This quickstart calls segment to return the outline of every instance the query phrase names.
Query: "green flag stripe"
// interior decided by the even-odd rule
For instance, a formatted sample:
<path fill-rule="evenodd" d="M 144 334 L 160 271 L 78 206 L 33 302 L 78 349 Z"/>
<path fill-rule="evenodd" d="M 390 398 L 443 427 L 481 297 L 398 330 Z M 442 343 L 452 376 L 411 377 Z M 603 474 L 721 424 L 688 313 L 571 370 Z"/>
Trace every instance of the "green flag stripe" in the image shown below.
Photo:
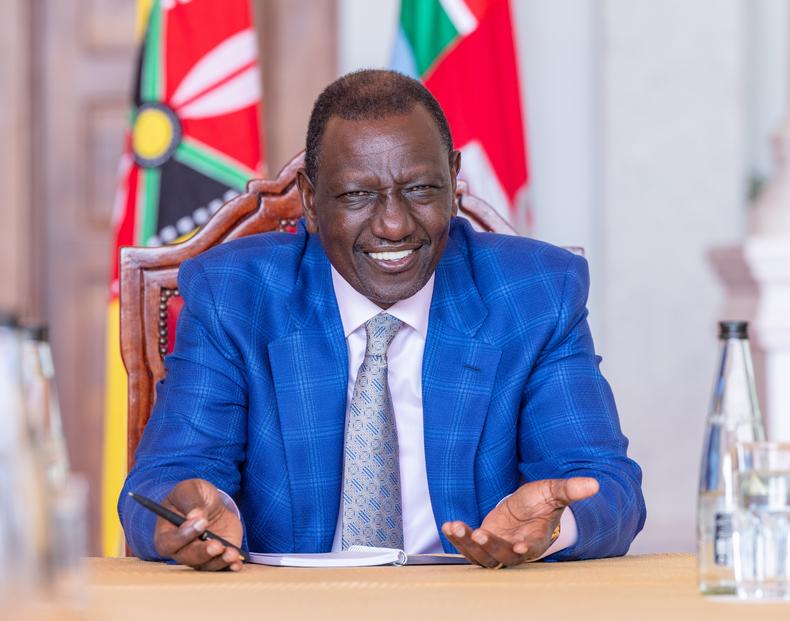
<path fill-rule="evenodd" d="M 145 54 L 142 65 L 141 90 L 142 101 L 158 101 L 162 100 L 163 82 L 162 70 L 164 61 L 163 54 L 162 25 L 162 13 L 159 0 L 154 0 L 150 11 L 148 28 L 145 41 Z"/>
<path fill-rule="evenodd" d="M 459 34 L 438 0 L 402 0 L 400 23 L 406 37 L 412 47 L 418 72 L 422 77 L 433 64 L 437 58 Z"/>
<path fill-rule="evenodd" d="M 185 137 L 176 150 L 173 156 L 180 162 L 215 180 L 241 192 L 245 190 L 247 181 L 256 174 L 242 164 L 224 154 L 219 153 L 196 140 Z"/>
<path fill-rule="evenodd" d="M 161 178 L 161 170 L 157 168 L 140 168 L 140 174 L 142 177 L 142 203 L 141 208 L 138 214 L 139 221 L 137 245 L 147 245 L 149 239 L 157 233 L 157 227 L 158 209 Z"/>

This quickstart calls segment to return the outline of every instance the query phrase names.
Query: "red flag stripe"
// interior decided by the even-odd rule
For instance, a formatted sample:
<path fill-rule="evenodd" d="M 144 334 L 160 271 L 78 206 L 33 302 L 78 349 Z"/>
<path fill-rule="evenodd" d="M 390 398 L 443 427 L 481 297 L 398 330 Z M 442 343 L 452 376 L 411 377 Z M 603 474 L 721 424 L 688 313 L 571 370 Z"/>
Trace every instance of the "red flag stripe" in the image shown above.
<path fill-rule="evenodd" d="M 514 48 L 509 3 L 500 0 L 493 3 L 474 32 L 460 40 L 450 53 L 446 54 L 425 82 L 444 110 L 452 129 L 456 146 L 461 147 L 475 138 L 481 142 L 511 203 L 527 181 L 528 175 L 524 144 L 524 128 L 520 103 L 519 80 Z"/>

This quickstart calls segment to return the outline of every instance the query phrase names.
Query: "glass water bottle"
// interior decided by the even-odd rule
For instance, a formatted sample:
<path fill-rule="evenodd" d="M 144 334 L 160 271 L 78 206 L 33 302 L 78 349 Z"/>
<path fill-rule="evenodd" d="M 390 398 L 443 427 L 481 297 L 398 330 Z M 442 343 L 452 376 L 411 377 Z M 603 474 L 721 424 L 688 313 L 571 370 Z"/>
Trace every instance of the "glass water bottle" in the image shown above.
<path fill-rule="evenodd" d="M 26 325 L 23 331 L 22 352 L 22 379 L 24 388 L 28 423 L 50 487 L 56 489 L 65 484 L 69 474 L 69 464 L 61 417 L 52 355 L 46 326 L 42 324 Z"/>
<path fill-rule="evenodd" d="M 53 360 L 46 326 L 42 324 L 27 324 L 22 331 L 22 384 L 24 389 L 26 417 L 35 455 L 47 501 L 48 544 L 43 575 L 43 582 L 49 594 L 61 608 L 79 610 L 84 604 L 84 558 L 86 550 L 86 515 L 87 482 L 82 476 L 71 474 L 59 405 Z"/>
<path fill-rule="evenodd" d="M 697 519 L 698 563 L 699 590 L 705 594 L 727 594 L 735 591 L 733 564 L 732 535 L 732 515 L 734 510 L 733 451 L 736 442 L 764 441 L 764 426 L 757 399 L 746 321 L 727 321 L 719 323 L 720 354 L 718 370 L 707 420 L 701 464 Z"/>

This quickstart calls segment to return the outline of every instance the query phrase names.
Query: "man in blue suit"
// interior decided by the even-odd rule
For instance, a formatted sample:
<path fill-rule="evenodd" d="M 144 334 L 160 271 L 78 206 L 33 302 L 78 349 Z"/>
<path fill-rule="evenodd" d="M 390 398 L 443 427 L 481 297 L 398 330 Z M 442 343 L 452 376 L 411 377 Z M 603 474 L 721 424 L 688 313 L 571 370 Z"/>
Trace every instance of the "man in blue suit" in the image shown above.
<path fill-rule="evenodd" d="M 118 505 L 130 548 L 144 559 L 171 558 L 200 569 L 242 569 L 237 550 L 198 537 L 206 528 L 254 551 L 327 552 L 355 543 L 404 546 L 409 552 L 459 551 L 481 566 L 499 568 L 542 557 L 565 560 L 624 554 L 646 519 L 639 468 L 628 456 L 610 389 L 600 372 L 586 318 L 587 262 L 563 250 L 526 238 L 475 232 L 456 215 L 454 196 L 460 163 L 443 112 L 420 83 L 390 71 L 361 71 L 330 84 L 315 103 L 308 130 L 305 166 L 296 177 L 306 217 L 295 235 L 268 233 L 223 244 L 182 265 L 178 285 L 184 300 L 175 348 Z M 188 518 L 178 529 L 128 500 L 129 490 L 149 496 Z"/>

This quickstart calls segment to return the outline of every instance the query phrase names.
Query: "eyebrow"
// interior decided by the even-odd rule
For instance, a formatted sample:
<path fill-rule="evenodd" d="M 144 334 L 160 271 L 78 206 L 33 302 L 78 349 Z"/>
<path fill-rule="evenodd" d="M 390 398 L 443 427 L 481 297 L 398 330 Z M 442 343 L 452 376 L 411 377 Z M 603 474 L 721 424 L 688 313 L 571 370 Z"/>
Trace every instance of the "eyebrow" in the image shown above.
<path fill-rule="evenodd" d="M 351 172 L 337 177 L 329 183 L 330 190 L 340 190 L 345 189 L 349 186 L 380 187 L 381 181 L 378 176 L 361 172 Z M 422 181 L 430 181 L 437 184 L 445 181 L 437 170 L 432 170 L 415 168 L 399 174 L 395 181 L 400 184 L 411 183 L 415 180 Z"/>

